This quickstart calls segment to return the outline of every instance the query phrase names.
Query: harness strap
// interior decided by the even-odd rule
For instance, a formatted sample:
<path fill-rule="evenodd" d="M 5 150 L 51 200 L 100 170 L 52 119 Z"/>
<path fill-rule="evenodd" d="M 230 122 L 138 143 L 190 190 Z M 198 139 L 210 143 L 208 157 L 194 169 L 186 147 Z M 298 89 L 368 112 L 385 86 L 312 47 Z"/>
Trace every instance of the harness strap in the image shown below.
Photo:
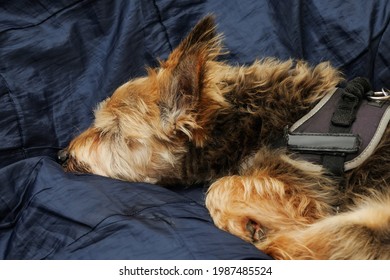
<path fill-rule="evenodd" d="M 367 93 L 371 91 L 371 87 L 369 81 L 364 78 L 358 77 L 349 82 L 345 88 L 339 90 L 343 91 L 333 114 L 329 128 L 329 132 L 333 134 L 347 133 L 351 132 L 352 125 L 356 118 L 356 115 L 361 102 Z M 344 165 L 346 154 L 342 152 L 340 153 L 327 154 L 322 157 L 322 162 L 323 166 L 336 176 L 341 176 L 344 172 Z"/>
<path fill-rule="evenodd" d="M 338 88 L 328 93 L 305 115 L 285 130 L 285 141 L 288 149 L 294 152 L 297 157 L 313 163 L 322 165 L 335 175 L 342 177 L 344 172 L 358 166 L 370 157 L 378 145 L 390 122 L 390 103 L 386 101 L 390 99 L 390 94 L 382 90 L 383 94 L 378 92 L 371 92 L 369 82 L 361 77 L 350 82 L 343 88 Z"/>

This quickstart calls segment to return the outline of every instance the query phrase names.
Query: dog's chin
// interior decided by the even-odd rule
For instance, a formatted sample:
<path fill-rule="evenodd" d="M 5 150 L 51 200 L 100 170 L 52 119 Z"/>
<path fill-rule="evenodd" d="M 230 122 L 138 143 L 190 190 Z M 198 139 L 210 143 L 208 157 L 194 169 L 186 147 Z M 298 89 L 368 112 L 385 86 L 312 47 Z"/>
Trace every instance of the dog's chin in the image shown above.
<path fill-rule="evenodd" d="M 151 174 L 145 174 L 138 172 L 138 173 L 133 170 L 127 166 L 118 166 L 114 169 L 108 167 L 111 166 L 108 162 L 99 162 L 95 159 L 92 163 L 88 163 L 74 156 L 70 156 L 66 162 L 62 164 L 64 171 L 79 175 L 82 174 L 93 174 L 110 178 L 131 182 L 144 182 L 148 183 L 155 184 L 160 180 Z M 91 159 L 90 157 L 86 160 Z"/>
<path fill-rule="evenodd" d="M 93 173 L 93 171 L 89 164 L 75 160 L 74 158 L 69 158 L 63 165 L 63 167 L 66 172 L 79 173 L 89 173 L 89 174 Z"/>

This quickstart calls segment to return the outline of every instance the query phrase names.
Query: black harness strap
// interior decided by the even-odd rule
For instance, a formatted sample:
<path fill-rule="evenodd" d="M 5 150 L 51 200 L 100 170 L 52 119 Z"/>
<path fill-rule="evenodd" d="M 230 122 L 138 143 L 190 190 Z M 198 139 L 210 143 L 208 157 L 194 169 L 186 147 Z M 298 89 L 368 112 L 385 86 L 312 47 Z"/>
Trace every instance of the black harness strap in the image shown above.
<path fill-rule="evenodd" d="M 286 148 L 293 153 L 295 157 L 312 163 L 321 165 L 337 178 L 341 184 L 345 172 L 359 166 L 369 158 L 376 150 L 390 123 L 390 91 L 383 89 L 375 92 L 371 90 L 369 82 L 363 78 L 356 78 L 343 87 L 337 87 L 334 91 L 330 91 L 311 109 L 291 126 L 285 128 L 284 137 Z"/>
<path fill-rule="evenodd" d="M 335 135 L 340 134 L 346 134 L 350 132 L 354 121 L 356 118 L 356 114 L 361 102 L 367 93 L 371 91 L 371 87 L 369 81 L 364 78 L 358 77 L 348 83 L 344 89 L 341 97 L 333 114 L 329 130 L 330 133 Z M 325 154 L 322 159 L 323 166 L 336 176 L 341 176 L 344 172 L 344 165 L 346 153 L 340 152 L 342 153 Z"/>

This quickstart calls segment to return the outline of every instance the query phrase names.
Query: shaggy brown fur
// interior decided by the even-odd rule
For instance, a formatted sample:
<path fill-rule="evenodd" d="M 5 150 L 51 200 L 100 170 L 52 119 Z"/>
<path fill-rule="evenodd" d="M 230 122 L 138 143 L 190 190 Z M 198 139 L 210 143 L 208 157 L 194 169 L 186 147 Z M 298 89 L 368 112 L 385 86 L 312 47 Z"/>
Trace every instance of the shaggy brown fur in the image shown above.
<path fill-rule="evenodd" d="M 216 34 L 213 18 L 208 16 L 198 23 L 187 37 L 157 69 L 149 69 L 148 76 L 132 80 L 119 87 L 110 98 L 102 102 L 96 110 L 94 124 L 71 142 L 68 148 L 69 157 L 67 171 L 87 172 L 124 180 L 156 183 L 168 186 L 177 183 L 188 185 L 201 182 L 212 183 L 207 195 L 206 204 L 216 225 L 220 228 L 251 242 L 260 249 L 276 258 L 289 259 L 390 259 L 390 196 L 388 191 L 390 159 L 390 135 L 388 131 L 373 156 L 360 167 L 348 172 L 343 181 L 346 192 L 340 192 L 339 183 L 326 174 L 321 166 L 297 160 L 284 149 L 275 148 L 275 139 L 282 139 L 284 126 L 291 125 L 316 105 L 319 100 L 342 80 L 340 73 L 325 62 L 313 67 L 302 61 L 280 61 L 269 58 L 255 62 L 250 66 L 232 66 L 216 60 L 221 51 L 221 37 Z M 343 213 L 335 213 L 336 205 L 342 205 Z"/>

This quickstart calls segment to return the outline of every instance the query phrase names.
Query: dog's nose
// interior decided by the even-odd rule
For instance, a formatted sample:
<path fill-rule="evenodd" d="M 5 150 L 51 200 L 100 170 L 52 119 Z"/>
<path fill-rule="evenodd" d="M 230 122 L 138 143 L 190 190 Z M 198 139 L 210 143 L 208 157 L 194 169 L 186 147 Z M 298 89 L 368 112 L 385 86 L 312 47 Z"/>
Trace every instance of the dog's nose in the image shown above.
<path fill-rule="evenodd" d="M 65 164 L 69 157 L 69 154 L 67 149 L 63 149 L 59 151 L 57 155 L 59 163 L 61 164 Z"/>

